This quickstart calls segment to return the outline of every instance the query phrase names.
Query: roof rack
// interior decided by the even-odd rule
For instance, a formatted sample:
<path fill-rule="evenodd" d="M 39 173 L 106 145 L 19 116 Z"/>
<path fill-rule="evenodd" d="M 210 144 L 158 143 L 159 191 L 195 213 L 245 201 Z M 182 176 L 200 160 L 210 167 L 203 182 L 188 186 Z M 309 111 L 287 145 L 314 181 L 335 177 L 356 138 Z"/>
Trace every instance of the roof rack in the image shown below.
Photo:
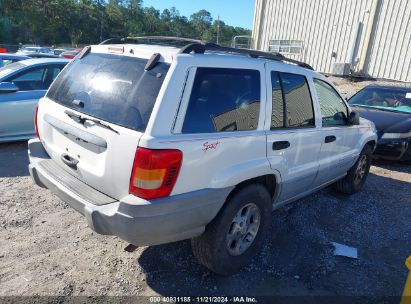
<path fill-rule="evenodd" d="M 174 45 L 185 45 L 188 43 L 193 43 L 204 44 L 204 42 L 200 40 L 195 39 L 178 37 L 166 36 L 141 36 L 137 37 L 133 37 L 115 38 L 108 39 L 101 42 L 100 45 L 109 44 L 115 44 L 134 43 L 138 43 L 139 40 L 142 43 L 147 44 L 147 42 L 150 44 L 159 44 Z M 176 42 L 178 43 L 171 43 Z"/>
<path fill-rule="evenodd" d="M 312 70 L 315 70 L 308 64 L 300 61 L 285 57 L 285 56 L 279 53 L 271 53 L 254 50 L 220 46 L 220 45 L 212 43 L 192 43 L 180 49 L 180 53 L 186 53 L 184 54 L 193 53 L 204 53 L 208 51 L 220 53 L 228 53 L 233 54 L 246 55 L 253 58 L 260 58 L 285 62 L 290 63 Z"/>
<path fill-rule="evenodd" d="M 208 51 L 219 53 L 227 53 L 239 55 L 245 55 L 254 58 L 261 58 L 295 64 L 301 67 L 313 70 L 312 66 L 306 63 L 286 57 L 279 53 L 272 53 L 248 49 L 244 49 L 229 47 L 225 47 L 214 43 L 210 43 L 199 40 L 187 38 L 163 36 L 143 36 L 139 37 L 112 38 L 101 42 L 100 45 L 111 44 L 138 43 L 138 41 L 149 41 L 149 44 L 161 44 L 173 46 L 179 46 L 183 45 L 178 53 L 187 54 L 192 53 L 203 54 Z M 148 42 L 140 42 L 145 44 Z M 179 43 L 172 43 L 173 41 Z M 190 43 L 188 44 L 182 44 L 184 43 Z"/>

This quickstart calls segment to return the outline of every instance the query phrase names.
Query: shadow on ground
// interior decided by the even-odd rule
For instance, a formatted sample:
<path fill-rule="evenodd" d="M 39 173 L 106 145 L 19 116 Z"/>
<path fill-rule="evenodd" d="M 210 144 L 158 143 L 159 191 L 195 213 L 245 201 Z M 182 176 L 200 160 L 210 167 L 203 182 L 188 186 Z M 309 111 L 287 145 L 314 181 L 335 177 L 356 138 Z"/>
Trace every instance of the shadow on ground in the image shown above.
<path fill-rule="evenodd" d="M 29 175 L 28 166 L 29 162 L 27 152 L 27 141 L 21 141 L 23 142 L 10 143 L 6 143 L 0 144 L 0 177 L 8 177 L 27 176 Z"/>
<path fill-rule="evenodd" d="M 371 173 L 363 191 L 352 196 L 341 195 L 328 188 L 273 212 L 271 228 L 261 254 L 245 269 L 231 277 L 221 277 L 213 274 L 198 264 L 191 252 L 189 240 L 171 244 L 147 247 L 137 261 L 145 271 L 147 283 L 153 290 L 164 296 L 211 295 L 244 295 L 253 296 L 276 295 L 304 295 L 401 296 L 407 273 L 404 264 L 405 259 L 411 252 L 411 199 L 408 191 L 399 191 L 395 189 L 409 189 L 411 181 L 404 181 L 387 178 Z M 332 241 L 358 248 L 359 259 L 333 256 Z"/>
<path fill-rule="evenodd" d="M 190 242 L 186 241 L 144 248 L 135 263 L 143 268 L 148 286 L 155 292 L 165 296 L 212 295 L 244 295 L 253 296 L 276 295 L 346 295 L 399 296 L 403 289 L 407 273 L 404 263 L 406 257 L 411 254 L 411 179 L 409 175 L 411 167 L 391 162 L 377 162 L 372 169 L 363 191 L 352 196 L 341 195 L 328 188 L 273 212 L 271 226 L 261 253 L 245 269 L 230 277 L 217 276 L 198 264 L 191 252 Z M 28 176 L 27 142 L 10 144 L 0 144 L 0 177 Z M 336 242 L 357 248 L 359 256 L 356 260 L 334 256 L 330 242 Z M 140 278 L 134 277 L 137 285 L 141 283 Z M 120 270 L 116 265 L 112 273 Z"/>

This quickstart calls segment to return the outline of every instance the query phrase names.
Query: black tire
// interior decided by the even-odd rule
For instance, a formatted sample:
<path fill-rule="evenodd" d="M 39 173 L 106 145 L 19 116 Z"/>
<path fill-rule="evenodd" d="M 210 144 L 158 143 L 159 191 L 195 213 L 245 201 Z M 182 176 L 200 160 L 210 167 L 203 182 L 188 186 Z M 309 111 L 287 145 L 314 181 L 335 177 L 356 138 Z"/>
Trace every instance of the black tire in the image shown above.
<path fill-rule="evenodd" d="M 257 255 L 262 244 L 264 233 L 268 230 L 271 210 L 271 198 L 265 187 L 259 184 L 252 184 L 243 188 L 233 195 L 225 204 L 217 215 L 206 227 L 205 231 L 202 235 L 191 240 L 193 253 L 200 263 L 215 273 L 222 275 L 230 275 L 238 271 L 249 263 L 253 257 Z M 245 232 L 247 236 L 242 237 L 244 232 L 234 220 L 246 218 L 249 210 L 255 211 L 255 206 L 258 210 L 260 215 L 259 220 L 255 220 L 249 219 L 244 225 L 250 227 L 259 223 L 254 239 L 250 242 L 247 237 L 252 238 L 251 233 Z M 232 239 L 230 249 L 228 245 L 229 235 L 237 238 L 236 235 L 244 239 L 237 241 Z M 247 211 L 244 216 L 238 217 L 240 212 L 244 212 Z M 245 243 L 250 245 L 242 246 L 231 246 Z M 240 254 L 233 255 L 233 250 Z M 240 253 L 240 247 L 245 251 Z"/>
<path fill-rule="evenodd" d="M 407 165 L 411 165 L 411 142 L 410 142 L 406 151 L 400 160 L 400 162 Z"/>
<path fill-rule="evenodd" d="M 342 179 L 338 181 L 334 184 L 334 188 L 338 191 L 342 193 L 351 195 L 361 190 L 365 182 L 369 172 L 371 164 L 372 158 L 372 150 L 370 146 L 366 145 L 363 149 L 357 161 L 349 171 L 348 171 L 346 176 Z M 364 170 L 363 174 L 361 178 L 359 178 L 358 171 L 360 170 Z M 362 162 L 365 158 L 365 163 Z"/>

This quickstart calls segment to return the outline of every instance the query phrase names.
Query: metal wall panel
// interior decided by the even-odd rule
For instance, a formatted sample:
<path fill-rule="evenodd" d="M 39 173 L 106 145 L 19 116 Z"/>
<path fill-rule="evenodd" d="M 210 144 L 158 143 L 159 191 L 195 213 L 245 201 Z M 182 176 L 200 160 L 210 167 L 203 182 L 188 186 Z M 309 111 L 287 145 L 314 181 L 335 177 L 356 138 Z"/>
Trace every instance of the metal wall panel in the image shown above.
<path fill-rule="evenodd" d="M 333 63 L 353 62 L 354 70 L 359 71 L 358 67 L 359 57 L 363 54 L 365 62 L 363 73 L 373 77 L 411 81 L 411 48 L 411 0 L 290 0 L 256 0 L 253 31 L 253 47 L 268 52 L 269 40 L 301 40 L 305 43 L 302 55 L 288 55 L 288 57 L 304 61 L 312 65 L 316 70 L 331 74 Z M 370 9 L 373 1 L 379 1 L 375 19 L 370 16 Z M 367 26 L 371 26 L 376 22 L 370 37 L 366 37 Z"/>
<path fill-rule="evenodd" d="M 380 5 L 376 22 L 376 30 L 373 34 L 370 53 L 370 57 L 367 62 L 367 71 L 370 76 L 380 78 L 392 79 L 406 81 L 411 81 L 411 53 L 410 49 L 411 45 L 411 0 L 380 0 Z"/>

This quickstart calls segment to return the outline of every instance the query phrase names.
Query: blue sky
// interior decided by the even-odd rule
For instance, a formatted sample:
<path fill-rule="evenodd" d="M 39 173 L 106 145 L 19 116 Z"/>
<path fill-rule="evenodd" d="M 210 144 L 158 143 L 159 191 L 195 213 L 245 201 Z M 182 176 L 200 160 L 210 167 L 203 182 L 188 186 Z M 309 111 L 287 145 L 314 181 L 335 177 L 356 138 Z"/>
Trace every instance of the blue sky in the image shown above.
<path fill-rule="evenodd" d="M 181 15 L 188 17 L 193 13 L 198 11 L 201 9 L 207 9 L 215 20 L 220 15 L 220 20 L 224 21 L 226 24 L 234 26 L 239 26 L 251 29 L 252 28 L 254 8 L 254 0 L 143 0 L 143 6 L 152 6 L 161 11 L 166 8 L 175 7 L 178 9 Z"/>

